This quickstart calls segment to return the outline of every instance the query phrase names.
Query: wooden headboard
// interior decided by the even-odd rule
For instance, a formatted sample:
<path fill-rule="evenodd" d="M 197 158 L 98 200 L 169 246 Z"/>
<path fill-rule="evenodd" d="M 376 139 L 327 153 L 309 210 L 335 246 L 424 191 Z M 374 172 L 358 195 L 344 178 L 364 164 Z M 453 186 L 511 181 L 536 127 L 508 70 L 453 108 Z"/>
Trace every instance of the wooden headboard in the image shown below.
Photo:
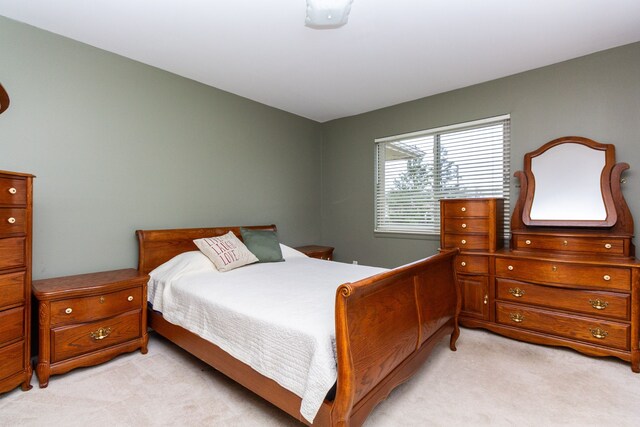
<path fill-rule="evenodd" d="M 177 255 L 184 252 L 198 250 L 193 240 L 202 238 L 220 236 L 232 231 L 238 238 L 242 239 L 240 232 L 241 225 L 231 227 L 199 228 L 154 230 L 137 230 L 136 233 L 138 239 L 139 251 L 138 270 L 142 273 L 148 273 L 153 269 Z M 276 225 L 249 226 L 242 226 L 242 228 L 270 230 L 276 231 Z"/>

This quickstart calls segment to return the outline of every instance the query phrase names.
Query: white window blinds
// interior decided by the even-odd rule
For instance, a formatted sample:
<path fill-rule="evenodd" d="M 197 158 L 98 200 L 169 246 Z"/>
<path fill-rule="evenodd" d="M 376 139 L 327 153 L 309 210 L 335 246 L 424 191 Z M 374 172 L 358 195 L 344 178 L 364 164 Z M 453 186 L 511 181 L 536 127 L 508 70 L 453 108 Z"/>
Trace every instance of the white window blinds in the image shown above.
<path fill-rule="evenodd" d="M 440 219 L 439 199 L 450 198 L 504 197 L 505 215 L 505 232 L 509 231 L 510 145 L 510 116 L 502 116 L 472 122 L 384 138 L 376 139 L 375 232 L 427 234 L 439 234 Z"/>

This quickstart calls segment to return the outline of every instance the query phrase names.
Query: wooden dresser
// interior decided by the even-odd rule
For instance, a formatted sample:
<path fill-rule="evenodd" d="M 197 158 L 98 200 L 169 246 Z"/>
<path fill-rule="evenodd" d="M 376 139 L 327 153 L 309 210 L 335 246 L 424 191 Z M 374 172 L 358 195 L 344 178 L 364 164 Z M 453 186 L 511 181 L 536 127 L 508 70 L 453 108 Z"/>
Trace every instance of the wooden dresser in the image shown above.
<path fill-rule="evenodd" d="M 33 281 L 33 292 L 39 303 L 39 355 L 36 369 L 41 389 L 48 385 L 50 375 L 63 373 L 78 367 L 95 365 L 111 359 L 120 354 L 140 349 L 144 355 L 147 351 L 146 289 L 149 275 L 139 273 L 134 269 L 118 270 Z"/>
<path fill-rule="evenodd" d="M 525 156 L 524 170 L 516 173 L 521 185 L 520 194 L 512 215 L 510 249 L 480 251 L 470 260 L 472 252 L 464 249 L 458 260 L 458 279 L 463 295 L 463 311 L 459 320 L 463 326 L 484 328 L 512 338 L 542 344 L 568 347 L 593 356 L 613 356 L 629 362 L 634 372 L 640 372 L 640 263 L 636 260 L 633 242 L 633 219 L 620 189 L 621 175 L 629 166 L 624 163 L 615 163 L 614 146 L 579 137 L 564 137 L 550 142 Z M 555 212 L 552 205 L 582 194 L 582 189 L 565 190 L 561 179 L 549 179 L 550 187 L 545 189 L 545 171 L 535 159 L 561 154 L 563 150 L 572 153 L 560 165 L 577 165 L 588 169 L 589 159 L 582 161 L 578 159 L 583 151 L 596 158 L 598 167 L 595 171 L 595 204 L 602 203 L 602 209 L 589 216 L 583 215 L 583 207 L 571 214 L 571 203 Z M 446 224 L 449 219 L 448 206 L 455 206 L 456 201 L 443 201 L 442 247 L 451 247 L 460 244 L 446 234 L 456 230 Z M 550 206 L 538 207 L 535 203 L 543 204 L 545 191 L 552 196 Z M 589 181 L 589 176 L 583 176 L 567 186 Z M 482 289 L 485 273 L 488 281 L 486 289 Z M 477 259 L 488 260 L 488 267 Z"/>
<path fill-rule="evenodd" d="M 467 317 L 488 320 L 490 316 L 489 305 L 490 290 L 489 279 L 490 254 L 503 247 L 503 200 L 498 198 L 478 198 L 476 199 L 446 199 L 440 201 L 441 215 L 441 248 L 448 248 L 458 247 L 461 251 L 456 260 L 456 270 L 458 282 L 461 289 L 462 308 L 460 314 L 460 319 Z"/>
<path fill-rule="evenodd" d="M 32 372 L 30 361 L 30 323 L 32 220 L 32 189 L 33 175 L 0 171 L 0 393 L 11 390 L 20 385 L 24 391 L 31 388 L 30 383 Z"/>

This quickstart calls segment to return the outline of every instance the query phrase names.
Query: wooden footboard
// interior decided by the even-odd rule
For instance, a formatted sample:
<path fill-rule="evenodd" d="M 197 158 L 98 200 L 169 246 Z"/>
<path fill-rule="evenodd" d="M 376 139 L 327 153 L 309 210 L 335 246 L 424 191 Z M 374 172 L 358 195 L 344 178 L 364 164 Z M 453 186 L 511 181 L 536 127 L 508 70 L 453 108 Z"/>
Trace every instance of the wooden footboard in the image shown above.
<path fill-rule="evenodd" d="M 338 377 L 335 401 L 324 401 L 312 425 L 360 426 L 373 408 L 397 386 L 411 377 L 426 359 L 433 348 L 445 335 L 451 334 L 450 347 L 455 351 L 455 342 L 459 334 L 458 315 L 460 308 L 460 292 L 455 280 L 453 260 L 458 250 L 449 250 L 420 261 L 356 282 L 340 285 L 336 295 L 336 330 Z M 180 327 L 167 322 L 160 313 L 150 312 L 150 326 L 159 333 L 301 421 L 307 423 L 299 412 L 300 398 L 231 356 L 215 345 Z M 225 234 L 230 230 L 239 235 L 239 227 L 160 230 L 137 230 L 139 245 L 139 270 L 146 273 L 172 257 L 182 252 L 196 249 L 192 239 Z M 275 230 L 275 225 L 252 227 Z"/>
<path fill-rule="evenodd" d="M 436 343 L 445 335 L 451 333 L 450 348 L 455 351 L 455 342 L 459 334 L 458 319 L 460 308 L 460 292 L 455 280 L 453 260 L 458 251 L 453 250 L 353 283 L 341 285 L 337 291 L 336 306 L 336 330 L 338 365 L 337 391 L 331 414 L 332 425 L 359 425 L 363 423 L 370 411 L 398 385 L 408 379 L 420 366 Z"/>

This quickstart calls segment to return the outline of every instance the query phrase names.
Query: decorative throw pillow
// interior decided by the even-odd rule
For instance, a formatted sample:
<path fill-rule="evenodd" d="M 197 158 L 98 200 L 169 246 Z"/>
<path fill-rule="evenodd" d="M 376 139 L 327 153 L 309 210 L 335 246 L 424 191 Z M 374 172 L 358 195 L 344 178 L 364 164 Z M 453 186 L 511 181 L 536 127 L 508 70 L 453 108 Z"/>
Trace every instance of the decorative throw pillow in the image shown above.
<path fill-rule="evenodd" d="M 205 238 L 194 240 L 194 242 L 201 252 L 209 258 L 214 264 L 218 270 L 222 272 L 229 271 L 242 266 L 253 263 L 258 262 L 258 260 L 236 236 L 232 231 L 224 235 L 216 237 Z"/>
<path fill-rule="evenodd" d="M 258 259 L 260 263 L 269 262 L 275 262 L 284 261 L 284 260 L 278 239 L 275 231 L 269 230 L 258 230 L 242 228 L 240 230 L 244 242 L 246 246 Z"/>

